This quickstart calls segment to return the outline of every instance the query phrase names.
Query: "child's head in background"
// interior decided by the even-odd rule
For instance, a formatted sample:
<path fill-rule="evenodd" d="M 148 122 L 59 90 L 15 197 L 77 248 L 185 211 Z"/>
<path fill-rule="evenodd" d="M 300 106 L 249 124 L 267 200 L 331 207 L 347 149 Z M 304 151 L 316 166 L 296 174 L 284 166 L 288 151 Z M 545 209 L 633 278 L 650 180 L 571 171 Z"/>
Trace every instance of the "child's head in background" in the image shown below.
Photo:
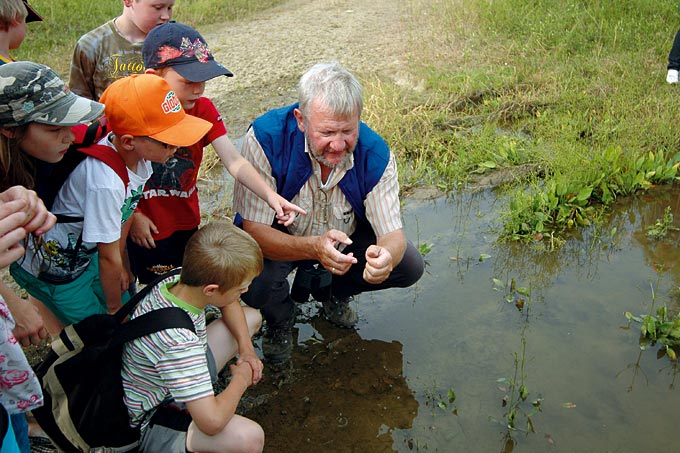
<path fill-rule="evenodd" d="M 231 72 L 215 60 L 206 42 L 200 34 L 193 28 L 177 22 L 168 22 L 154 28 L 147 36 L 144 42 L 142 54 L 147 73 L 155 74 L 164 78 L 175 92 L 185 109 L 191 109 L 202 95 L 204 90 L 206 81 L 219 76 L 234 76 Z"/>

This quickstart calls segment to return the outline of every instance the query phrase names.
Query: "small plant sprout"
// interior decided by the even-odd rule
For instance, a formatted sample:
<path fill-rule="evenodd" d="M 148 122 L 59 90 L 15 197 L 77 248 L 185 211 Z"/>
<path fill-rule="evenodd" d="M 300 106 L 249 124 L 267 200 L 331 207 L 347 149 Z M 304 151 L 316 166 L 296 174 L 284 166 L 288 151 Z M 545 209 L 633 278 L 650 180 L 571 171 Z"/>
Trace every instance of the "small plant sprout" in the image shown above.
<path fill-rule="evenodd" d="M 514 303 L 519 312 L 523 310 L 525 305 L 525 299 L 531 296 L 531 290 L 527 287 L 518 287 L 514 278 L 511 278 L 509 286 L 504 282 L 497 278 L 492 278 L 493 288 L 496 291 L 501 291 L 504 293 L 503 298 L 508 303 Z"/>
<path fill-rule="evenodd" d="M 672 225 L 673 221 L 673 215 L 671 211 L 671 206 L 666 206 L 664 213 L 663 218 L 657 219 L 655 223 L 647 227 L 646 232 L 647 236 L 652 239 L 661 239 L 666 237 L 670 231 L 675 231 L 680 230 L 680 228 L 676 227 Z"/>
<path fill-rule="evenodd" d="M 434 409 L 435 407 L 446 411 L 450 411 L 453 415 L 458 415 L 457 405 L 455 404 L 456 400 L 456 396 L 455 392 L 452 387 L 447 391 L 446 395 L 443 395 L 433 388 L 426 392 L 426 405 L 431 407 Z M 431 414 L 434 415 L 434 412 Z"/>
<path fill-rule="evenodd" d="M 418 246 L 419 253 L 423 256 L 425 256 L 429 254 L 432 250 L 434 246 L 434 244 L 428 243 L 423 243 Z"/>

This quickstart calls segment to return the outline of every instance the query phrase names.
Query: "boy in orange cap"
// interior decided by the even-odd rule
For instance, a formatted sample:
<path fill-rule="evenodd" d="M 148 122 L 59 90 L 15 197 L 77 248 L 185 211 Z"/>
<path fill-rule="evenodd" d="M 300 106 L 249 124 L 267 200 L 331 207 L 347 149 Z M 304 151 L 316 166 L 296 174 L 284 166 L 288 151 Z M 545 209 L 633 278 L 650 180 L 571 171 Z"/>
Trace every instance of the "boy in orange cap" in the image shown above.
<path fill-rule="evenodd" d="M 126 222 L 132 214 L 141 196 L 144 185 L 152 171 L 151 162 L 166 162 L 180 146 L 189 146 L 206 134 L 211 127 L 210 123 L 187 114 L 183 109 L 178 98 L 163 79 L 157 76 L 145 74 L 130 76 L 114 82 L 103 94 L 101 100 L 105 105 L 105 113 L 111 132 L 98 143 L 98 148 L 113 154 L 118 167 L 125 169 L 116 171 L 111 164 L 89 156 L 72 171 L 58 193 L 52 207 L 53 214 L 74 218 L 83 218 L 80 222 L 58 223 L 44 238 L 44 245 L 36 250 L 44 256 L 33 259 L 36 249 L 29 246 L 27 257 L 13 274 L 16 281 L 50 310 L 40 309 L 49 332 L 53 337 L 65 325 L 77 322 L 94 313 L 115 312 L 120 308 L 130 281 L 128 273 L 123 264 L 122 251 L 129 226 Z M 52 262 L 49 269 L 36 269 L 35 263 L 42 263 L 48 255 Z M 51 273 L 50 278 L 44 278 L 47 272 Z"/>

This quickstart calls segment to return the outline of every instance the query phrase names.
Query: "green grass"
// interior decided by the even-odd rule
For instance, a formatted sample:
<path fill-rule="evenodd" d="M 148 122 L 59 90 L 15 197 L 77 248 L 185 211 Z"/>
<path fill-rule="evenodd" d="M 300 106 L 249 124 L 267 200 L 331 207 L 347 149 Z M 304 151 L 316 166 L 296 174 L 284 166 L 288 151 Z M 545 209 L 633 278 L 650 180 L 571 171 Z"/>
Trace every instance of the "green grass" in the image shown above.
<path fill-rule="evenodd" d="M 407 68 L 408 84 L 377 76 L 364 81 L 366 92 L 365 119 L 387 139 L 398 158 L 402 189 L 430 183 L 449 191 L 465 185 L 473 175 L 522 167 L 538 170 L 506 184 L 501 195 L 507 201 L 502 238 L 521 239 L 562 236 L 569 229 L 591 224 L 618 199 L 659 184 L 674 183 L 678 176 L 680 135 L 675 128 L 680 87 L 665 84 L 667 56 L 680 20 L 680 8 L 674 0 L 563 0 L 408 0 L 409 19 L 404 29 L 410 42 Z M 47 20 L 41 24 L 30 24 L 28 37 L 15 57 L 46 63 L 65 76 L 68 72 L 71 49 L 80 35 L 120 13 L 120 1 L 31 0 Z M 178 0 L 174 19 L 194 26 L 249 17 L 251 13 L 279 4 L 285 0 Z"/>
<path fill-rule="evenodd" d="M 31 4 L 45 19 L 42 23 L 29 23 L 27 36 L 19 49 L 12 54 L 16 59 L 34 61 L 48 65 L 64 77 L 68 78 L 72 51 L 78 37 L 122 13 L 122 4 L 121 0 L 104 0 L 100 1 L 84 0 L 31 0 Z M 245 18 L 254 13 L 285 2 L 284 0 L 177 0 L 173 13 L 173 19 L 195 27 L 203 25 Z"/>
<path fill-rule="evenodd" d="M 550 0 L 476 0 L 430 1 L 414 0 L 410 3 L 418 19 L 412 24 L 413 45 L 409 63 L 426 89 L 414 97 L 382 83 L 375 89 L 388 98 L 367 106 L 373 118 L 382 118 L 379 128 L 399 155 L 404 188 L 427 183 L 453 189 L 468 180 L 471 174 L 533 163 L 542 172 L 504 188 L 507 200 L 502 237 L 515 239 L 538 238 L 592 223 L 619 197 L 626 196 L 654 185 L 672 183 L 677 179 L 679 134 L 675 127 L 680 87 L 665 84 L 667 56 L 680 20 L 677 2 L 664 1 L 568 0 L 557 2 Z"/>

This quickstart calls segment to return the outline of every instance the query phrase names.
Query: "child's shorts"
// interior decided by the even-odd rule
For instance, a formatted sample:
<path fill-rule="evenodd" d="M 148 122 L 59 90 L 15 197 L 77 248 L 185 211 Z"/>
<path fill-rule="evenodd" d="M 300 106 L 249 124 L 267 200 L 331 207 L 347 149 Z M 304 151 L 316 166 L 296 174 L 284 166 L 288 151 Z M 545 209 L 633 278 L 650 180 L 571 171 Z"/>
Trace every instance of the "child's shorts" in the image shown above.
<path fill-rule="evenodd" d="M 191 416 L 184 404 L 172 401 L 168 401 L 158 408 L 152 415 L 148 425 L 142 432 L 139 451 L 143 453 L 183 453 L 188 451 L 186 448 L 186 437 L 188 428 L 192 420 Z M 217 380 L 218 374 L 215 359 L 209 347 L 206 356 L 211 377 L 213 383 Z"/>
<path fill-rule="evenodd" d="M 70 325 L 94 314 L 107 313 L 107 307 L 99 275 L 98 254 L 94 253 L 87 269 L 74 281 L 62 284 L 53 284 L 44 282 L 28 272 L 15 263 L 10 268 L 10 273 L 18 285 L 23 288 L 32 296 L 38 299 L 54 313 L 64 325 Z M 123 296 L 122 301 L 126 302 L 129 298 L 127 291 Z"/>
<path fill-rule="evenodd" d="M 173 269 L 181 266 L 186 245 L 189 239 L 197 229 L 183 230 L 177 231 L 167 238 L 155 241 L 156 247 L 151 249 L 144 248 L 136 244 L 129 238 L 127 244 L 128 255 L 132 271 L 137 277 L 140 283 L 147 284 L 154 280 L 157 277 Z"/>

